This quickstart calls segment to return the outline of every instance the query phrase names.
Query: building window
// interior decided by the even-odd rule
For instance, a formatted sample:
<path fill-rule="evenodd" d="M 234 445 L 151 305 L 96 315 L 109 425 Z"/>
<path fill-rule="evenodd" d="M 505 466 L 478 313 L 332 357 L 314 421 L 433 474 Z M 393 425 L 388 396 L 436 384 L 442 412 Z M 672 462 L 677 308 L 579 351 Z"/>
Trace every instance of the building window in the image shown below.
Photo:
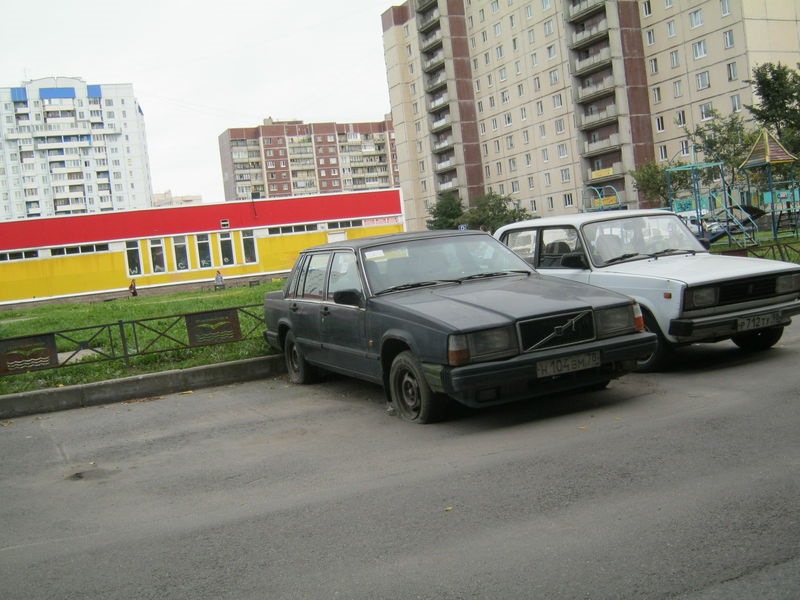
<path fill-rule="evenodd" d="M 546 36 L 552 35 L 554 31 L 553 23 L 553 19 L 548 19 L 548 20 L 544 22 L 543 26 L 544 28 L 544 32 Z"/>
<path fill-rule="evenodd" d="M 731 14 L 730 4 L 730 0 L 720 0 L 721 17 L 722 16 L 727 16 Z"/>
<path fill-rule="evenodd" d="M 554 206 L 554 204 L 553 197 L 551 196 L 546 197 L 547 207 L 549 210 L 553 210 Z"/>
<path fill-rule="evenodd" d="M 656 129 L 659 133 L 664 131 L 664 120 L 663 116 L 660 116 L 656 118 Z"/>
<path fill-rule="evenodd" d="M 646 31 L 646 35 L 647 45 L 651 45 L 655 44 L 655 35 L 654 31 L 651 29 Z"/>
<path fill-rule="evenodd" d="M 686 125 L 686 123 L 685 110 L 678 110 L 676 113 L 676 117 L 675 121 L 677 125 L 682 127 Z"/>
<path fill-rule="evenodd" d="M 149 241 L 151 260 L 151 265 L 153 273 L 164 272 L 166 269 L 165 259 L 163 245 L 163 240 L 159 239 L 154 239 Z"/>
<path fill-rule="evenodd" d="M 670 57 L 671 67 L 674 68 L 680 66 L 680 58 L 678 50 L 674 50 L 670 52 Z"/>
<path fill-rule="evenodd" d="M 187 270 L 189 267 L 188 252 L 186 238 L 185 236 L 178 236 L 173 238 L 173 251 L 176 269 L 179 270 Z"/>
<path fill-rule="evenodd" d="M 740 112 L 742 107 L 740 98 L 739 94 L 731 95 L 731 102 L 732 112 Z"/>
<path fill-rule="evenodd" d="M 256 248 L 253 230 L 243 230 L 241 234 L 242 236 L 242 247 L 245 263 L 253 263 L 257 262 Z"/>
<path fill-rule="evenodd" d="M 200 267 L 203 268 L 212 266 L 212 262 L 209 238 L 208 234 L 198 234 L 196 237 L 196 245 Z"/>
<path fill-rule="evenodd" d="M 658 72 L 658 59 L 656 58 L 652 58 L 649 60 L 650 72 L 652 74 L 657 74 Z"/>
<path fill-rule="evenodd" d="M 657 104 L 661 102 L 661 92 L 660 87 L 656 87 L 652 89 L 653 100 L 654 104 Z"/>
<path fill-rule="evenodd" d="M 556 134 L 560 134 L 565 132 L 565 122 L 563 118 L 559 118 L 554 122 L 555 130 Z"/>
<path fill-rule="evenodd" d="M 659 148 L 659 156 L 660 160 L 666 160 L 668 157 L 668 153 L 666 145 L 660 145 Z"/>
<path fill-rule="evenodd" d="M 649 0 L 645 0 L 642 4 L 642 6 L 643 16 L 647 17 L 651 15 L 652 13 L 651 1 Z"/>
<path fill-rule="evenodd" d="M 553 69 L 555 70 L 551 70 L 549 74 L 550 80 L 551 85 L 554 85 L 558 83 L 559 79 L 559 73 L 557 69 Z"/>
<path fill-rule="evenodd" d="M 568 154 L 567 144 L 565 143 L 560 143 L 557 147 L 558 154 L 559 158 L 567 158 Z"/>
<path fill-rule="evenodd" d="M 674 20 L 671 20 L 667 22 L 667 33 L 669 38 L 675 37 L 676 33 L 676 25 Z"/>
<path fill-rule="evenodd" d="M 564 207 L 569 208 L 574 206 L 573 196 L 572 193 L 565 193 L 563 197 L 564 205 Z"/>
<path fill-rule="evenodd" d="M 705 40 L 701 40 L 692 44 L 693 54 L 695 60 L 705 57 L 707 54 L 707 46 Z"/>
<path fill-rule="evenodd" d="M 682 80 L 677 80 L 672 83 L 674 84 L 673 85 L 674 97 L 677 98 L 681 97 L 683 95 L 682 88 Z"/>
<path fill-rule="evenodd" d="M 561 108 L 563 105 L 562 95 L 559 93 L 560 94 L 555 94 L 553 97 L 553 107 L 557 109 L 557 108 Z"/>
<path fill-rule="evenodd" d="M 727 30 L 723 32 L 724 48 L 728 49 L 734 47 L 734 38 L 732 30 Z"/>
<path fill-rule="evenodd" d="M 566 183 L 570 182 L 571 178 L 570 168 L 564 168 L 560 170 L 561 181 L 562 183 Z"/>
<path fill-rule="evenodd" d="M 726 65 L 727 72 L 729 81 L 733 81 L 738 79 L 737 66 L 736 62 L 731 62 Z"/>
<path fill-rule="evenodd" d="M 707 89 L 710 85 L 709 71 L 702 71 L 696 75 L 697 89 L 700 90 Z"/>
<path fill-rule="evenodd" d="M 711 102 L 700 105 L 700 112 L 701 120 L 708 120 L 713 118 L 713 106 Z"/>
<path fill-rule="evenodd" d="M 684 156 L 688 156 L 689 154 L 689 144 L 688 140 L 682 140 L 680 143 L 680 151 L 683 157 Z"/>
<path fill-rule="evenodd" d="M 136 241 L 128 241 L 126 244 L 126 256 L 129 275 L 138 275 L 142 273 L 139 243 Z"/>

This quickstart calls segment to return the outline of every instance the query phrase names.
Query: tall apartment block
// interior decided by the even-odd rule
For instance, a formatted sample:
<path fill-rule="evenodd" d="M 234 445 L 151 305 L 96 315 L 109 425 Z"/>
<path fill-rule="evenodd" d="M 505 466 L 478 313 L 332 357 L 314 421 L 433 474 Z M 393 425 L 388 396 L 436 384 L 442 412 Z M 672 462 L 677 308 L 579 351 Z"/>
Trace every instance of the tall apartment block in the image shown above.
<path fill-rule="evenodd" d="M 57 77 L 24 81 L 21 86 L 0 88 L 0 220 L 9 220 L 146 208 L 150 206 L 152 188 L 143 113 L 130 84 L 88 84 L 80 78 Z"/>
<path fill-rule="evenodd" d="M 225 200 L 229 201 L 392 188 L 399 186 L 393 124 L 390 118 L 379 122 L 349 123 L 305 123 L 301 121 L 274 121 L 268 117 L 261 126 L 229 129 L 219 136 L 219 143 Z"/>
<path fill-rule="evenodd" d="M 385 62 L 409 229 L 422 229 L 439 192 L 453 190 L 466 206 L 476 197 L 491 191 L 511 198 L 538 216 L 611 206 L 638 207 L 639 200 L 630 171 L 653 160 L 690 159 L 691 152 L 682 130 L 710 118 L 712 108 L 725 115 L 753 102 L 752 91 L 745 82 L 756 63 L 780 61 L 793 66 L 800 60 L 800 3 L 745 0 L 409 0 L 382 13 Z"/>

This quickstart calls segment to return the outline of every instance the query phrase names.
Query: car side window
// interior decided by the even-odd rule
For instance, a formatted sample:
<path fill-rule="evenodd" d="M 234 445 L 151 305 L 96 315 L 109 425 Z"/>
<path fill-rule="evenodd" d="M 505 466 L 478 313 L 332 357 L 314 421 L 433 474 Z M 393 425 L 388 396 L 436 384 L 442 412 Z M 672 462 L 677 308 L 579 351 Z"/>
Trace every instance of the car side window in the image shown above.
<path fill-rule="evenodd" d="M 301 273 L 301 283 L 298 289 L 298 296 L 307 299 L 322 299 L 323 295 L 325 276 L 330 258 L 330 253 L 319 253 L 312 255 L 306 262 L 303 273 Z"/>
<path fill-rule="evenodd" d="M 515 253 L 532 265 L 534 264 L 534 259 L 538 230 L 533 229 L 529 230 L 511 231 L 506 233 L 501 241 L 511 248 Z"/>
<path fill-rule="evenodd" d="M 355 255 L 351 252 L 334 252 L 330 272 L 326 299 L 332 300 L 335 292 L 346 290 L 355 290 L 363 293 L 363 287 L 359 275 Z"/>
<path fill-rule="evenodd" d="M 578 253 L 583 254 L 584 249 L 576 230 L 571 227 L 555 227 L 540 230 L 539 243 L 540 246 L 537 261 L 535 267 L 544 269 L 551 268 L 563 268 L 563 259 L 565 255 Z"/>

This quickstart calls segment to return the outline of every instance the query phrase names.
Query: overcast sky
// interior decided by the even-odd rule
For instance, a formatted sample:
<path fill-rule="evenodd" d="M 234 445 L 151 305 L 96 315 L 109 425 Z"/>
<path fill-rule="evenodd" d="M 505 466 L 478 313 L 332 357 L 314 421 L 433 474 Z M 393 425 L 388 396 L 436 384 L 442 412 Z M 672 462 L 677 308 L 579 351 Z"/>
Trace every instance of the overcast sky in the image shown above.
<path fill-rule="evenodd" d="M 236 0 L 226 3 L 208 3 L 186 0 L 75 0 L 71 2 L 13 3 L 12 17 L 0 21 L 0 87 L 13 87 L 32 79 L 58 76 L 79 77 L 89 84 L 130 83 L 144 113 L 154 193 L 171 190 L 174 195 L 202 195 L 205 202 L 224 201 L 217 136 L 228 128 L 258 126 L 264 119 L 350 122 L 379 121 L 390 111 L 382 41 L 381 14 L 403 0 Z M 2 0 L 7 15 L 11 0 Z"/>

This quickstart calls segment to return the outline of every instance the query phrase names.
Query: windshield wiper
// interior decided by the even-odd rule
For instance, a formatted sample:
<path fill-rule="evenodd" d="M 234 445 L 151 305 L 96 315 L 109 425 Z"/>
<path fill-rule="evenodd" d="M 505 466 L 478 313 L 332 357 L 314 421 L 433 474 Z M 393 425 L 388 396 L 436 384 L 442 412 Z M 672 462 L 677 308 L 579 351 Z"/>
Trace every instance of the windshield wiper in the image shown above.
<path fill-rule="evenodd" d="M 638 252 L 631 252 L 633 253 L 628 253 L 617 256 L 607 260 L 602 264 L 607 265 L 630 259 L 639 256 L 651 256 L 651 255 Z"/>
<path fill-rule="evenodd" d="M 684 249 L 669 248 L 657 251 L 651 254 L 651 256 L 656 257 L 668 254 L 675 253 L 689 253 L 695 255 L 698 251 L 691 249 Z"/>
<path fill-rule="evenodd" d="M 531 271 L 521 269 L 517 270 L 512 270 L 498 271 L 482 273 L 478 273 L 471 275 L 462 277 L 457 281 L 464 281 L 477 279 L 484 278 L 495 277 L 513 274 L 523 274 L 530 275 Z"/>
<path fill-rule="evenodd" d="M 460 280 L 432 280 L 430 281 L 425 281 L 409 283 L 399 284 L 379 291 L 374 294 L 378 295 L 396 291 L 399 291 L 434 285 L 441 283 L 460 283 Z"/>

